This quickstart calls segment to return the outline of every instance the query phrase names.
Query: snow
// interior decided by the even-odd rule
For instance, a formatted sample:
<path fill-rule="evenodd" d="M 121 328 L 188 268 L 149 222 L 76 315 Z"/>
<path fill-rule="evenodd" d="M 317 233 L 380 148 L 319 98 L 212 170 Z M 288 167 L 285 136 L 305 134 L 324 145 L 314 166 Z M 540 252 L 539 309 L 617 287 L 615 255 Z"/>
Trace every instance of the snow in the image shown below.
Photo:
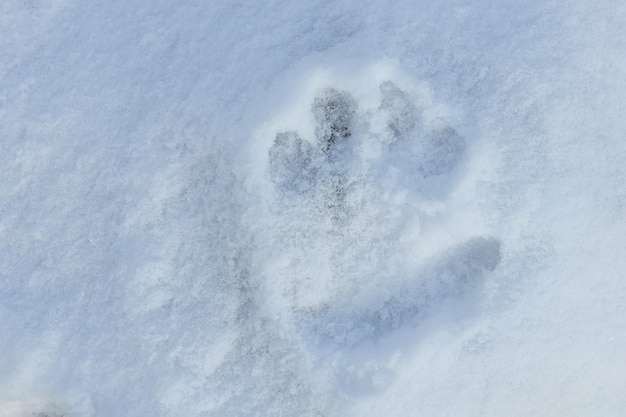
<path fill-rule="evenodd" d="M 626 6 L 617 0 L 432 2 L 224 1 L 81 2 L 74 0 L 10 0 L 0 3 L 0 353 L 0 417 L 226 416 L 523 415 L 621 415 L 625 413 L 626 286 L 622 277 L 625 269 L 626 153 L 624 110 L 626 106 Z"/>

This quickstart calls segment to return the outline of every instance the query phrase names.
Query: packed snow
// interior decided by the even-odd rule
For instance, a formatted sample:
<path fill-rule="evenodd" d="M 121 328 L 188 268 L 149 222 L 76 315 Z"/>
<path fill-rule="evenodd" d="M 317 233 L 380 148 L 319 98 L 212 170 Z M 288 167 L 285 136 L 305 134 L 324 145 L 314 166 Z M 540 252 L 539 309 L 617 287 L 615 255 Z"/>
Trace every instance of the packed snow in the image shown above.
<path fill-rule="evenodd" d="M 7 0 L 0 3 L 0 417 L 237 416 L 617 416 L 626 415 L 626 280 L 626 3 L 617 0 L 429 2 L 283 1 L 150 1 Z"/>

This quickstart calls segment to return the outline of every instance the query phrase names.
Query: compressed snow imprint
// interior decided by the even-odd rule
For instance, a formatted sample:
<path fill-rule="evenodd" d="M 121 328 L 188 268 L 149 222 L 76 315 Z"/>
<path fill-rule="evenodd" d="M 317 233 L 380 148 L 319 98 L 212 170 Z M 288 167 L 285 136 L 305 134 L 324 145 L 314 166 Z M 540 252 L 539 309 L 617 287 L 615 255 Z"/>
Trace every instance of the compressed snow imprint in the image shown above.
<path fill-rule="evenodd" d="M 435 124 L 425 115 L 424 104 L 390 80 L 382 80 L 375 95 L 361 91 L 358 95 L 339 88 L 323 87 L 311 98 L 308 117 L 312 122 L 312 129 L 291 128 L 272 132 L 273 142 L 268 150 L 268 174 L 275 191 L 270 207 L 271 227 L 264 229 L 270 250 L 264 267 L 273 298 L 267 301 L 274 317 L 290 316 L 282 322 L 295 326 L 285 334 L 296 334 L 318 360 L 331 360 L 336 385 L 347 395 L 369 395 L 384 389 L 393 381 L 394 370 L 377 355 L 361 357 L 363 352 L 375 350 L 379 343 L 398 331 L 409 331 L 419 326 L 447 306 L 464 304 L 460 301 L 479 291 L 486 275 L 497 268 L 501 258 L 501 244 L 498 238 L 483 234 L 459 233 L 460 238 L 450 238 L 447 204 L 457 181 L 464 175 L 462 162 L 467 156 L 467 140 L 449 123 L 438 118 Z M 407 225 L 419 225 L 411 238 L 415 248 L 428 247 L 431 240 L 435 248 L 414 262 L 410 247 L 400 241 Z M 379 101 L 364 103 L 354 97 L 373 97 Z M 432 240 L 440 227 L 446 238 Z M 361 352 L 358 359 L 353 358 L 354 352 Z"/>
<path fill-rule="evenodd" d="M 435 128 L 425 127 L 420 112 L 409 96 L 391 81 L 385 81 L 379 85 L 380 103 L 374 115 L 360 111 L 357 102 L 349 92 L 331 88 L 324 88 L 314 97 L 311 107 L 314 124 L 314 137 L 308 139 L 295 130 L 277 132 L 269 152 L 269 172 L 272 181 L 282 193 L 304 193 L 327 184 L 337 189 L 337 183 L 350 184 L 354 179 L 346 178 L 350 165 L 358 164 L 366 141 L 377 143 L 385 147 L 388 158 L 380 161 L 388 164 L 381 169 L 397 168 L 402 170 L 421 192 L 433 194 L 428 188 L 440 188 L 439 180 L 452 172 L 465 154 L 465 141 L 451 125 Z M 369 119 L 386 119 L 384 131 L 368 128 Z M 362 164 L 360 171 L 373 168 Z"/>
<path fill-rule="evenodd" d="M 308 323 L 307 327 L 316 337 L 321 345 L 327 347 L 331 345 L 343 348 L 360 345 L 366 342 L 370 343 L 405 325 L 415 324 L 440 304 L 453 297 L 462 295 L 480 283 L 480 279 L 485 272 L 493 271 L 500 262 L 500 243 L 497 239 L 480 237 L 472 239 L 445 252 L 429 262 L 418 276 L 395 289 L 389 296 L 375 304 L 363 309 L 356 309 L 343 305 L 325 305 L 319 309 L 303 312 L 303 322 Z"/>

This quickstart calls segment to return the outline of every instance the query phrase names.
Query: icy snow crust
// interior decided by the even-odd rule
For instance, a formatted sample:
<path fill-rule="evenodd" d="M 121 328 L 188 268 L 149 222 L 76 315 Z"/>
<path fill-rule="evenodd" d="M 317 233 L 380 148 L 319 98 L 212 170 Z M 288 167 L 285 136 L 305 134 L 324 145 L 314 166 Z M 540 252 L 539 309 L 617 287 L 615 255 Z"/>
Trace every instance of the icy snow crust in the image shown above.
<path fill-rule="evenodd" d="M 0 6 L 0 417 L 235 416 L 429 416 L 622 415 L 626 413 L 624 352 L 626 348 L 625 166 L 626 6 L 618 1 L 566 1 L 335 2 L 225 1 L 80 2 L 69 0 L 8 0 Z"/>

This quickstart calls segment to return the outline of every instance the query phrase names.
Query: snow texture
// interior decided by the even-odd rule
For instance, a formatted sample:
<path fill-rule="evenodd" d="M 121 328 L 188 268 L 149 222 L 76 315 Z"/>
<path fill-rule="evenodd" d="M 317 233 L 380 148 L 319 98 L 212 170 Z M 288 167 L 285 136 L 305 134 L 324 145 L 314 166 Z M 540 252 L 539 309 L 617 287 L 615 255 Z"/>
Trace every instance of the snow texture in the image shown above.
<path fill-rule="evenodd" d="M 7 0 L 0 3 L 0 397 L 0 417 L 399 416 L 625 415 L 626 285 L 624 280 L 626 221 L 626 121 L 626 5 L 619 0 L 519 1 L 370 2 L 315 0 L 309 2 L 157 0 L 150 2 L 51 0 Z"/>

